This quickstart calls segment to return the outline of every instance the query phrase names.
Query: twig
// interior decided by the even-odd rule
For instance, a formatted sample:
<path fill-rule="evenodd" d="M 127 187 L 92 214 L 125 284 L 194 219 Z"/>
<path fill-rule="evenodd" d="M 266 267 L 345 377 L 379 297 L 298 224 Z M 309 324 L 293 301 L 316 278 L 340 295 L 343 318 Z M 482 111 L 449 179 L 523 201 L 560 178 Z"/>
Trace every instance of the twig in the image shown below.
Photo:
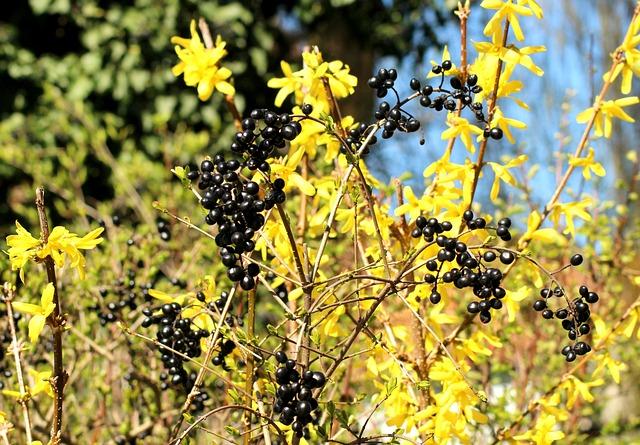
<path fill-rule="evenodd" d="M 23 378 L 22 367 L 20 355 L 20 348 L 14 323 L 12 303 L 15 296 L 15 291 L 11 284 L 7 282 L 4 285 L 4 299 L 7 309 L 7 315 L 10 332 L 12 340 L 12 348 L 20 393 L 20 397 L 19 402 L 22 407 L 23 416 L 25 427 L 25 433 L 28 445 L 33 441 L 32 437 L 30 413 L 28 407 L 28 396 Z"/>
<path fill-rule="evenodd" d="M 233 95 L 225 95 L 224 99 L 225 103 L 233 118 L 235 127 L 240 132 L 242 128 L 242 123 L 241 125 L 242 118 L 235 104 L 234 97 Z M 206 48 L 209 49 L 213 48 L 214 44 L 210 30 L 209 26 L 204 18 L 200 17 L 198 23 L 199 28 L 202 34 L 204 43 Z"/>
<path fill-rule="evenodd" d="M 247 344 L 251 344 L 253 342 L 255 326 L 255 316 L 256 290 L 255 289 L 248 291 L 247 313 L 248 311 L 247 330 Z M 252 399 L 254 376 L 254 364 L 255 360 L 252 354 L 249 354 L 246 361 L 245 391 L 247 392 L 245 403 L 250 409 L 252 405 Z M 244 411 L 244 418 L 245 430 L 243 440 L 244 445 L 249 445 L 251 438 L 251 411 Z"/>
<path fill-rule="evenodd" d="M 218 407 L 204 414 L 197 419 L 184 430 L 183 433 L 174 440 L 170 440 L 170 444 L 177 445 L 200 423 L 202 422 L 212 415 L 224 410 L 233 409 L 238 409 L 247 411 L 267 421 L 277 432 L 280 437 L 284 440 L 283 432 L 273 420 L 267 416 L 265 416 L 249 407 L 242 405 L 228 405 L 226 406 Z"/>
<path fill-rule="evenodd" d="M 64 389 L 68 376 L 66 371 L 63 366 L 62 335 L 65 323 L 65 319 L 61 310 L 61 302 L 59 296 L 54 262 L 50 255 L 43 259 L 47 273 L 48 282 L 52 284 L 54 289 L 53 296 L 53 304 L 55 305 L 52 313 L 48 316 L 47 321 L 52 330 L 53 340 L 53 375 L 51 379 L 51 383 L 54 394 L 54 402 L 53 419 L 51 429 L 51 440 L 52 444 L 57 444 L 61 441 L 63 414 L 63 409 Z M 35 201 L 38 214 L 41 232 L 41 240 L 43 244 L 47 243 L 49 236 L 49 227 L 46 213 L 44 197 L 45 192 L 43 188 L 37 188 Z"/>
<path fill-rule="evenodd" d="M 483 161 L 489 139 L 489 137 L 485 137 L 480 144 L 478 156 L 475 164 L 474 165 L 474 176 L 472 184 L 470 200 L 468 204 L 468 208 L 471 208 L 477 187 L 479 178 L 483 165 Z M 499 59 L 497 65 L 494 86 L 488 107 L 488 112 L 487 123 L 491 124 L 497 103 L 498 93 L 503 64 L 502 59 Z M 507 39 L 510 25 L 509 20 L 506 20 L 503 31 L 501 47 L 506 47 Z"/>
<path fill-rule="evenodd" d="M 200 368 L 193 386 L 186 399 L 170 436 L 170 442 L 173 441 L 178 434 L 182 425 L 183 419 L 183 415 L 189 408 L 196 395 L 198 394 L 200 386 L 202 385 L 207 368 L 204 366 Z M 225 318 L 236 290 L 235 285 L 229 293 L 227 300 L 221 314 L 220 319 L 216 326 L 215 333 L 211 336 L 207 345 L 207 352 L 204 361 L 205 365 L 210 362 L 213 354 L 215 345 L 217 341 L 221 327 L 224 323 Z"/>

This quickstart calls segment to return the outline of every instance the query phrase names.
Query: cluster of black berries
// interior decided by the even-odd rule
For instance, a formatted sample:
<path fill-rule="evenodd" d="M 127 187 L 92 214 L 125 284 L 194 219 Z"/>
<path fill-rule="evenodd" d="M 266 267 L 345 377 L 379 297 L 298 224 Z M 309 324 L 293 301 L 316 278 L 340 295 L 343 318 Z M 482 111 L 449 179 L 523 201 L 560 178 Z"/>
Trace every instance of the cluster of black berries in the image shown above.
<path fill-rule="evenodd" d="M 507 265 L 512 263 L 515 259 L 515 255 L 510 251 L 498 248 L 485 250 L 484 254 L 476 256 L 468 250 L 467 245 L 455 236 L 450 237 L 444 234 L 452 229 L 452 224 L 448 221 L 439 222 L 436 218 L 426 218 L 420 215 L 416 220 L 411 235 L 415 238 L 423 237 L 427 242 L 433 242 L 435 237 L 436 243 L 440 248 L 435 259 L 427 261 L 426 267 L 429 272 L 424 277 L 425 283 L 433 285 L 429 298 L 431 303 L 438 304 L 441 300 L 441 295 L 438 289 L 438 283 L 453 283 L 457 289 L 472 288 L 474 294 L 481 301 L 472 301 L 467 307 L 468 312 L 474 314 L 479 313 L 482 323 L 488 323 L 491 319 L 491 309 L 498 310 L 503 306 L 501 299 L 505 297 L 506 293 L 505 289 L 501 287 L 503 275 L 501 271 L 494 267 L 488 267 L 486 263 L 490 263 L 499 258 L 501 263 Z M 471 230 L 486 228 L 486 221 L 482 218 L 474 218 L 472 211 L 466 211 L 465 216 L 466 226 Z M 503 233 L 503 237 L 508 234 L 508 226 L 512 223 L 506 218 L 499 222 L 497 229 L 507 227 L 507 234 Z M 458 267 L 453 267 L 449 271 L 442 273 L 443 264 L 455 261 Z"/>
<path fill-rule="evenodd" d="M 376 89 L 376 93 L 378 98 L 383 98 L 387 95 L 389 90 L 395 91 L 394 85 L 398 74 L 396 69 L 390 69 L 380 68 L 375 76 L 371 77 L 367 82 L 369 87 Z"/>
<path fill-rule="evenodd" d="M 281 366 L 277 368 L 275 373 L 276 381 L 279 385 L 276 392 L 276 397 L 273 407 L 274 413 L 280 413 L 279 421 L 286 425 L 290 425 L 297 437 L 309 438 L 309 431 L 306 425 L 317 422 L 319 418 L 311 415 L 318 407 L 318 402 L 313 396 L 313 389 L 323 387 L 326 382 L 326 378 L 323 373 L 307 370 L 301 375 L 296 369 L 296 361 L 288 358 L 285 352 L 279 350 L 276 354 L 276 360 Z"/>
<path fill-rule="evenodd" d="M 109 289 L 104 287 L 99 289 L 100 300 L 95 304 L 89 307 L 89 310 L 95 311 L 98 315 L 101 325 L 104 326 L 109 323 L 113 323 L 122 318 L 121 314 L 124 309 L 135 310 L 138 306 L 137 299 L 135 273 L 131 268 L 127 273 L 127 279 L 120 278 L 114 281 L 113 286 Z M 150 284 L 142 284 L 141 289 L 148 291 L 147 285 L 150 287 Z M 115 298 L 108 298 L 111 296 Z"/>
<path fill-rule="evenodd" d="M 371 146 L 375 145 L 377 142 L 377 136 L 369 134 L 376 129 L 363 123 L 360 123 L 352 129 L 348 131 L 348 135 L 344 141 L 346 143 L 341 145 L 340 149 L 341 153 L 345 154 L 349 152 L 355 153 L 366 140 L 367 144 L 364 148 L 361 154 L 364 155 L 369 154 Z"/>
<path fill-rule="evenodd" d="M 198 186 L 205 191 L 201 199 L 201 205 L 209 211 L 205 218 L 205 222 L 210 225 L 217 225 L 218 231 L 215 240 L 220 249 L 221 262 L 227 267 L 227 275 L 233 282 L 240 282 L 241 287 L 246 290 L 253 289 L 255 285 L 255 277 L 260 272 L 258 267 L 251 265 L 245 269 L 240 260 L 241 254 L 251 252 L 255 249 L 254 234 L 265 224 L 265 219 L 262 213 L 268 206 L 266 200 L 260 199 L 260 187 L 255 181 L 248 181 L 241 177 L 240 172 L 242 165 L 238 160 L 230 160 L 226 161 L 222 155 L 216 155 L 213 160 L 206 160 L 201 163 L 200 171 L 189 171 L 189 179 L 200 177 Z M 282 200 L 284 202 L 284 193 L 280 190 Z M 268 203 L 273 206 L 275 199 Z"/>
<path fill-rule="evenodd" d="M 217 356 L 213 357 L 212 363 L 217 366 L 221 366 L 224 370 L 229 371 L 229 369 L 226 364 L 225 360 L 228 355 L 232 353 L 236 346 L 234 341 L 230 339 L 225 339 L 221 338 L 219 344 L 219 351 Z"/>
<path fill-rule="evenodd" d="M 450 89 L 444 88 L 445 74 L 452 69 L 453 65 L 451 61 L 447 60 L 432 68 L 432 73 L 441 75 L 440 84 L 436 87 L 427 84 L 423 86 L 418 79 L 412 78 L 409 83 L 410 88 L 417 93 L 412 97 L 418 97 L 421 106 L 439 111 L 454 111 L 468 108 L 472 110 L 477 120 L 485 123 L 484 138 L 502 139 L 503 132 L 499 127 L 491 128 L 484 114 L 482 103 L 475 101 L 475 95 L 481 92 L 482 88 L 478 83 L 478 76 L 470 73 L 464 82 L 460 77 L 454 76 L 449 79 Z M 420 128 L 420 123 L 409 113 L 402 108 L 411 98 L 401 100 L 395 87 L 398 72 L 394 69 L 387 69 L 381 68 L 376 75 L 368 79 L 368 85 L 376 90 L 377 96 L 381 98 L 386 97 L 389 91 L 393 91 L 396 97 L 396 103 L 393 107 L 386 101 L 380 104 L 375 114 L 376 119 L 385 119 L 382 138 L 391 138 L 395 131 L 414 132 Z"/>
<path fill-rule="evenodd" d="M 241 160 L 233 159 L 227 160 L 220 154 L 201 163 L 199 170 L 190 171 L 186 176 L 193 181 L 198 181 L 198 188 L 204 191 L 200 203 L 208 212 L 205 218 L 206 224 L 217 226 L 216 244 L 220 247 L 220 253 L 223 264 L 227 267 L 227 275 L 233 282 L 239 282 L 243 290 L 253 289 L 256 284 L 255 278 L 259 273 L 258 265 L 250 264 L 245 268 L 240 260 L 241 254 L 253 251 L 255 247 L 254 235 L 265 223 L 263 212 L 278 204 L 284 203 L 286 199 L 284 179 L 278 178 L 271 183 L 267 178 L 268 188 L 261 197 L 259 184 L 246 178 L 241 174 L 244 168 L 253 171 L 258 170 L 266 174 L 271 170 L 268 160 L 277 150 L 286 146 L 286 142 L 294 139 L 302 130 L 299 120 L 293 120 L 290 114 L 279 114 L 263 108 L 251 112 L 249 117 L 242 121 L 242 131 L 236 133 L 230 148 L 232 152 L 242 156 Z M 305 106 L 302 111 L 311 113 L 311 106 Z"/>
<path fill-rule="evenodd" d="M 590 333 L 591 328 L 588 322 L 590 318 L 591 314 L 589 305 L 599 301 L 599 297 L 597 293 L 589 290 L 587 286 L 583 285 L 579 287 L 579 296 L 571 301 L 567 300 L 563 290 L 559 287 L 541 289 L 540 294 L 542 298 L 535 301 L 533 305 L 534 310 L 541 312 L 542 317 L 546 319 L 551 319 L 556 318 L 562 321 L 562 326 L 567 332 L 567 337 L 576 344 L 565 346 L 561 352 L 565 357 L 567 362 L 571 362 L 575 360 L 577 356 L 583 355 L 589 352 L 592 348 L 586 342 L 582 341 L 575 342 L 580 337 Z M 567 306 L 554 311 L 550 309 L 548 304 L 551 297 L 563 298 L 568 303 Z M 580 265 L 583 260 L 582 255 L 576 254 L 571 259 L 571 265 L 576 266 Z"/>
<path fill-rule="evenodd" d="M 161 219 L 160 219 L 156 222 L 156 226 L 160 236 L 163 241 L 168 242 L 171 238 L 170 225 L 165 221 Z"/>
<path fill-rule="evenodd" d="M 168 374 L 160 375 L 163 382 L 163 388 L 168 387 L 168 382 L 174 386 L 182 385 L 187 392 L 193 384 L 193 380 L 184 367 L 185 355 L 190 358 L 200 357 L 202 351 L 199 340 L 207 337 L 211 334 L 205 329 L 201 329 L 195 326 L 190 318 L 181 317 L 182 308 L 180 304 L 174 302 L 164 304 L 158 308 L 145 308 L 142 313 L 146 316 L 141 325 L 146 328 L 157 324 L 157 331 L 156 338 L 159 343 L 172 349 L 172 351 L 164 348 L 160 348 L 161 360 Z M 176 354 L 173 350 L 181 354 Z"/>
<path fill-rule="evenodd" d="M 381 102 L 375 114 L 376 119 L 385 119 L 383 126 L 382 138 L 387 139 L 393 136 L 396 130 L 409 133 L 417 131 L 420 127 L 420 122 L 401 107 L 407 102 L 400 100 L 398 93 L 394 86 L 395 81 L 397 78 L 397 71 L 394 69 L 389 69 L 381 68 L 375 76 L 370 78 L 368 82 L 369 87 L 377 89 L 377 96 L 381 98 L 385 97 L 390 89 L 393 91 L 396 97 L 396 103 L 393 107 L 386 101 Z"/>

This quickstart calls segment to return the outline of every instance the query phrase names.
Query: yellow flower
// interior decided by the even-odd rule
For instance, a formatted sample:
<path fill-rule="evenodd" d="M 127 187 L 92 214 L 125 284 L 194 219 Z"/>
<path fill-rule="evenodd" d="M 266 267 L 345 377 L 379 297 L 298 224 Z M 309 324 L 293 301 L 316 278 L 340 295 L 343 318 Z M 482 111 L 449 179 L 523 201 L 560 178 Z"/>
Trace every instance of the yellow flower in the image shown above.
<path fill-rule="evenodd" d="M 536 444 L 537 445 L 549 445 L 558 440 L 564 438 L 565 434 L 561 431 L 554 431 L 557 421 L 556 417 L 543 413 L 539 418 L 533 430 L 528 431 L 522 435 L 514 436 L 513 439 L 520 441 L 528 441 Z"/>
<path fill-rule="evenodd" d="M 592 203 L 591 198 L 586 198 L 579 202 L 572 202 L 564 204 L 560 203 L 555 203 L 551 209 L 550 218 L 557 227 L 561 215 L 565 216 L 567 227 L 564 231 L 564 233 L 569 233 L 575 236 L 575 226 L 573 220 L 574 217 L 578 217 L 586 221 L 591 221 L 592 217 L 586 210 Z"/>
<path fill-rule="evenodd" d="M 639 97 L 626 97 L 621 99 L 605 101 L 601 103 L 599 107 L 590 107 L 578 114 L 576 118 L 577 122 L 584 123 L 592 119 L 595 113 L 595 134 L 599 137 L 603 136 L 606 138 L 610 138 L 612 127 L 612 118 L 615 117 L 627 122 L 634 122 L 636 121 L 623 110 L 624 107 L 636 104 L 640 102 Z"/>
<path fill-rule="evenodd" d="M 539 213 L 535 210 L 528 216 L 527 230 L 521 237 L 519 242 L 522 243 L 529 240 L 539 240 L 544 242 L 561 246 L 566 245 L 566 239 L 553 228 L 539 228 L 542 219 Z"/>
<path fill-rule="evenodd" d="M 276 176 L 285 180 L 288 188 L 292 185 L 298 188 L 307 196 L 313 196 L 316 191 L 315 187 L 308 181 L 304 179 L 301 175 L 296 172 L 296 169 L 302 158 L 305 152 L 304 147 L 300 147 L 296 151 L 285 157 L 282 163 L 273 163 L 271 170 Z"/>
<path fill-rule="evenodd" d="M 538 76 L 542 76 L 544 72 L 541 68 L 535 65 L 530 55 L 546 51 L 546 46 L 529 46 L 518 48 L 513 45 L 509 45 L 504 47 L 500 41 L 494 39 L 492 43 L 486 42 L 481 42 L 473 43 L 478 52 L 495 56 L 499 58 L 509 65 L 520 65 L 526 68 Z"/>
<path fill-rule="evenodd" d="M 50 370 L 48 371 L 39 372 L 33 369 L 29 369 L 29 373 L 32 377 L 35 383 L 33 387 L 29 391 L 32 396 L 34 396 L 44 391 L 49 397 L 53 398 L 54 396 L 53 390 L 49 381 L 51 377 L 52 372 Z"/>
<path fill-rule="evenodd" d="M 526 124 L 518 120 L 504 117 L 501 109 L 496 106 L 493 118 L 491 123 L 491 127 L 497 127 L 501 129 L 509 142 L 513 144 L 515 141 L 513 136 L 510 130 L 510 126 L 511 127 L 519 129 L 524 129 L 527 127 Z"/>
<path fill-rule="evenodd" d="M 587 156 L 583 158 L 577 157 L 570 155 L 569 160 L 569 164 L 575 167 L 583 167 L 583 177 L 588 180 L 592 179 L 591 178 L 591 172 L 598 176 L 602 177 L 606 174 L 605 170 L 602 165 L 594 160 L 594 155 L 595 153 L 593 148 L 589 146 L 589 152 Z"/>
<path fill-rule="evenodd" d="M 233 75 L 228 68 L 219 66 L 219 62 L 227 53 L 225 48 L 226 44 L 219 35 L 213 48 L 206 48 L 197 33 L 195 20 L 192 20 L 190 25 L 191 39 L 182 38 L 175 36 L 171 38 L 171 42 L 175 44 L 175 51 L 181 61 L 172 68 L 172 72 L 176 77 L 183 73 L 185 84 L 192 87 L 197 85 L 198 97 L 203 101 L 209 99 L 215 89 L 226 95 L 235 95 L 235 89 L 227 80 Z"/>
<path fill-rule="evenodd" d="M 405 186 L 403 190 L 404 203 L 396 208 L 394 212 L 395 216 L 400 216 L 408 213 L 411 220 L 413 220 L 422 213 L 427 210 L 431 210 L 431 206 L 430 203 L 426 203 L 421 199 L 416 196 L 410 186 Z"/>
<path fill-rule="evenodd" d="M 451 139 L 459 136 L 462 142 L 469 152 L 474 153 L 475 149 L 472 136 L 473 134 L 482 135 L 483 131 L 478 127 L 469 123 L 467 119 L 457 116 L 453 113 L 448 113 L 447 120 L 448 129 L 441 134 L 441 139 Z"/>
<path fill-rule="evenodd" d="M 40 240 L 36 239 L 16 220 L 16 235 L 9 235 L 6 239 L 9 249 L 8 253 L 10 258 L 10 262 L 12 266 L 12 270 L 20 270 L 20 276 L 22 281 L 24 282 L 24 267 L 29 260 L 35 257 L 37 251 L 37 247 L 41 244 Z"/>
<path fill-rule="evenodd" d="M 536 0 L 517 0 L 518 5 L 521 5 L 529 7 L 537 19 L 542 19 L 543 15 L 543 11 L 539 4 L 538 4 Z"/>
<path fill-rule="evenodd" d="M 324 108 L 329 109 L 323 79 L 328 80 L 330 88 L 335 98 L 340 99 L 353 94 L 358 79 L 350 73 L 349 66 L 338 60 L 327 62 L 323 61 L 321 52 L 315 47 L 310 51 L 306 51 L 302 53 L 303 63 L 303 69 L 292 72 L 290 65 L 283 61 L 281 67 L 285 77 L 279 78 L 273 78 L 268 81 L 267 87 L 279 89 L 275 102 L 275 106 L 281 106 L 284 101 L 290 94 L 294 93 L 296 104 L 313 101 L 322 103 Z"/>
<path fill-rule="evenodd" d="M 67 256 L 71 261 L 71 265 L 77 269 L 82 280 L 85 276 L 85 259 L 80 250 L 87 250 L 95 248 L 103 239 L 98 236 L 103 232 L 103 228 L 94 229 L 82 238 L 60 226 L 54 227 L 49 236 L 47 243 L 43 245 L 40 240 L 35 238 L 16 221 L 16 235 L 9 235 L 6 239 L 9 249 L 8 253 L 13 270 L 20 270 L 20 277 L 24 283 L 24 268 L 27 262 L 32 259 L 43 259 L 50 255 L 58 267 L 63 267 Z"/>
<path fill-rule="evenodd" d="M 525 162 L 528 158 L 526 155 L 519 155 L 519 156 L 511 160 L 504 165 L 493 162 L 486 163 L 491 167 L 494 172 L 495 176 L 490 195 L 492 201 L 496 200 L 499 194 L 500 188 L 500 182 L 503 181 L 508 184 L 512 185 L 516 185 L 516 180 L 509 170 L 514 167 L 518 166 Z"/>
<path fill-rule="evenodd" d="M 456 66 L 451 59 L 451 56 L 448 49 L 448 47 L 446 44 L 443 49 L 441 60 L 439 63 L 433 60 L 430 61 L 431 65 L 434 66 L 440 65 L 447 60 L 452 62 L 452 68 L 445 73 L 451 76 L 457 76 L 459 70 Z M 427 78 L 433 78 L 431 77 L 441 76 L 441 74 L 435 74 L 431 69 L 427 75 Z"/>
<path fill-rule="evenodd" d="M 503 26 L 503 19 L 508 20 L 517 40 L 522 41 L 524 38 L 519 22 L 518 15 L 523 16 L 532 16 L 532 10 L 521 4 L 515 4 L 510 0 L 484 0 L 480 6 L 486 9 L 495 9 L 497 10 L 485 27 L 483 31 L 485 35 L 500 39 L 502 38 Z M 534 7 L 539 7 L 534 1 Z"/>
<path fill-rule="evenodd" d="M 286 98 L 292 93 L 296 92 L 301 82 L 301 79 L 295 76 L 291 69 L 290 65 L 285 61 L 280 61 L 281 68 L 285 77 L 281 78 L 273 78 L 268 81 L 267 86 L 270 88 L 278 88 L 280 89 L 276 95 L 275 104 L 279 108 Z"/>
<path fill-rule="evenodd" d="M 621 93 L 627 94 L 631 91 L 633 75 L 640 76 L 640 51 L 636 48 L 640 43 L 640 16 L 637 16 L 629 27 L 623 42 L 612 55 L 615 56 L 621 52 L 623 53 L 623 58 L 621 62 L 617 64 L 609 79 L 609 74 L 608 72 L 603 75 L 603 80 L 608 80 L 612 82 L 622 73 Z"/>
<path fill-rule="evenodd" d="M 600 378 L 587 383 L 574 376 L 570 375 L 560 386 L 561 389 L 565 389 L 567 392 L 567 408 L 571 409 L 573 407 L 579 396 L 586 402 L 593 402 L 594 397 L 590 390 L 593 387 L 603 386 L 604 380 Z"/>
<path fill-rule="evenodd" d="M 475 101 L 480 101 L 488 99 L 494 90 L 495 78 L 499 57 L 495 54 L 479 53 L 478 57 L 469 68 L 469 72 L 478 76 L 478 84 L 483 90 L 475 96 Z M 523 89 L 523 83 L 518 80 L 511 80 L 510 78 L 516 65 L 510 64 L 505 64 L 504 69 L 499 79 L 499 83 L 497 93 L 497 98 L 504 98 L 508 97 L 515 101 L 518 105 L 525 109 L 529 109 L 528 105 L 522 101 L 510 95 L 517 93 Z"/>
<path fill-rule="evenodd" d="M 47 317 L 53 312 L 55 305 L 53 302 L 54 291 L 54 287 L 52 283 L 48 283 L 42 294 L 40 305 L 20 302 L 14 302 L 13 306 L 15 310 L 24 313 L 34 315 L 29 322 L 28 328 L 30 341 L 35 344 L 46 322 Z"/>

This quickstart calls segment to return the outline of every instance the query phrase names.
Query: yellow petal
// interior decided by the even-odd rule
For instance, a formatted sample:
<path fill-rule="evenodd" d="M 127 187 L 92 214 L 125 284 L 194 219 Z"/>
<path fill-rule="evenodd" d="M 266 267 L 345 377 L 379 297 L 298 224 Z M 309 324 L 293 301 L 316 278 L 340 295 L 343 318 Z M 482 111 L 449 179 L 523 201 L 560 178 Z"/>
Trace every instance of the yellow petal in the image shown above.
<path fill-rule="evenodd" d="M 32 343 L 35 343 L 44 327 L 46 320 L 45 316 L 38 314 L 40 315 L 34 315 L 29 322 L 28 327 L 29 338 Z"/>
<path fill-rule="evenodd" d="M 22 313 L 33 315 L 40 314 L 41 312 L 41 307 L 37 305 L 28 303 L 18 302 L 14 302 L 12 305 L 15 310 Z"/>

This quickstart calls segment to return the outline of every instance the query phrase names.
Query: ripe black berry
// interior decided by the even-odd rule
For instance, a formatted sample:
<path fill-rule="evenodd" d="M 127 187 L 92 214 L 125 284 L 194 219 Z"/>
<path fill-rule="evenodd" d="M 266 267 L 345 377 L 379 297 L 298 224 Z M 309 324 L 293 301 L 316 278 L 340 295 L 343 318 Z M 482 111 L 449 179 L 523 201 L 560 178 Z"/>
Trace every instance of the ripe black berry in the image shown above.
<path fill-rule="evenodd" d="M 578 266 L 583 263 L 583 259 L 582 255 L 578 254 L 576 254 L 572 256 L 570 260 L 570 264 L 573 266 Z"/>
<path fill-rule="evenodd" d="M 515 258 L 515 256 L 512 252 L 508 251 L 502 251 L 500 255 L 500 260 L 503 264 L 508 265 L 514 262 Z"/>

